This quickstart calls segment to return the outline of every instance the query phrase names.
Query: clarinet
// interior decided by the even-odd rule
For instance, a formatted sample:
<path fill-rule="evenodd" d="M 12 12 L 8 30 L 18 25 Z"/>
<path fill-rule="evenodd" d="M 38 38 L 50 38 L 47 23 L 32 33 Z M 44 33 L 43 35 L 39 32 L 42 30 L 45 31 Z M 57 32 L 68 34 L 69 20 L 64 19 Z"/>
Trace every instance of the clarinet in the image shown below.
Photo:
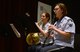
<path fill-rule="evenodd" d="M 45 43 L 41 45 L 43 46 L 41 47 L 43 47 L 47 44 L 45 44 L 49 36 L 50 36 L 50 32 L 53 31 L 49 29 L 48 31 L 48 35 L 45 39 L 43 43 Z"/>

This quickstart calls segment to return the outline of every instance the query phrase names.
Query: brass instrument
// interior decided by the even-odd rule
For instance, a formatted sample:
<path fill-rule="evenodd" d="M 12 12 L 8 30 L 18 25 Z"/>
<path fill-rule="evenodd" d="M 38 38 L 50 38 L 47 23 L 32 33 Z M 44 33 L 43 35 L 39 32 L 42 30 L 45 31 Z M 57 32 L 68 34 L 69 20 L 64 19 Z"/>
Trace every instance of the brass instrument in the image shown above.
<path fill-rule="evenodd" d="M 35 45 L 39 43 L 39 38 L 38 33 L 29 33 L 26 38 L 26 41 L 28 45 Z"/>
<path fill-rule="evenodd" d="M 38 33 L 29 33 L 26 38 L 26 41 L 28 45 L 34 45 L 35 43 L 35 45 L 39 43 L 39 37 Z M 40 24 L 42 20 L 41 20 L 37 22 L 38 24 L 39 26 Z"/>
<path fill-rule="evenodd" d="M 37 23 L 38 23 L 39 27 L 42 22 L 41 18 Z"/>

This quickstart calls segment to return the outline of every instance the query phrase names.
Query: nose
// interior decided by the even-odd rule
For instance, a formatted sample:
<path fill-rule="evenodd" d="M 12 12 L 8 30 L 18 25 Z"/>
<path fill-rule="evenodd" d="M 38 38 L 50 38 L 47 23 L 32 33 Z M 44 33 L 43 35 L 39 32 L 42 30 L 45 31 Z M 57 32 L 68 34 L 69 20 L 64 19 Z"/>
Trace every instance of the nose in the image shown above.
<path fill-rule="evenodd" d="M 55 12 L 55 10 L 52 11 Z"/>
<path fill-rule="evenodd" d="M 41 19 L 43 18 L 42 16 Z"/>
<path fill-rule="evenodd" d="M 41 21 L 43 18 L 44 17 L 41 17 Z"/>

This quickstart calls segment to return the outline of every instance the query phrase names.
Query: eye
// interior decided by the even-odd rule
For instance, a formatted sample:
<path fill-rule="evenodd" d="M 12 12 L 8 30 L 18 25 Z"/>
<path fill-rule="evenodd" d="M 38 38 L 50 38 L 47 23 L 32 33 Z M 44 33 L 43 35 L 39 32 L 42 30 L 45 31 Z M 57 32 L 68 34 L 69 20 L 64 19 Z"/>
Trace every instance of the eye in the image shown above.
<path fill-rule="evenodd" d="M 60 8 L 56 8 L 53 10 L 58 10 Z"/>
<path fill-rule="evenodd" d="M 41 17 L 46 17 L 42 15 Z"/>
<path fill-rule="evenodd" d="M 54 11 L 56 11 L 60 9 L 61 8 L 54 8 Z"/>

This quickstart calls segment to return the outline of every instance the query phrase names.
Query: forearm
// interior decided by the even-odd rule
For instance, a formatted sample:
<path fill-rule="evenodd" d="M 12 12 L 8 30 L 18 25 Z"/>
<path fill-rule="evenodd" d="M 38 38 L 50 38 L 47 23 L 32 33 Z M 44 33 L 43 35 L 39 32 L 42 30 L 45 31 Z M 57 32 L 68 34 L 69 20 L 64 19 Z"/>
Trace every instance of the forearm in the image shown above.
<path fill-rule="evenodd" d="M 43 28 L 39 28 L 41 27 L 36 23 L 36 25 L 40 31 L 43 35 L 43 36 L 47 36 L 47 32 L 43 32 L 45 31 L 41 29 Z"/>
<path fill-rule="evenodd" d="M 56 28 L 54 29 L 53 30 L 57 32 L 61 35 L 62 35 L 67 38 L 70 38 L 71 34 L 70 32 L 66 32 Z"/>

